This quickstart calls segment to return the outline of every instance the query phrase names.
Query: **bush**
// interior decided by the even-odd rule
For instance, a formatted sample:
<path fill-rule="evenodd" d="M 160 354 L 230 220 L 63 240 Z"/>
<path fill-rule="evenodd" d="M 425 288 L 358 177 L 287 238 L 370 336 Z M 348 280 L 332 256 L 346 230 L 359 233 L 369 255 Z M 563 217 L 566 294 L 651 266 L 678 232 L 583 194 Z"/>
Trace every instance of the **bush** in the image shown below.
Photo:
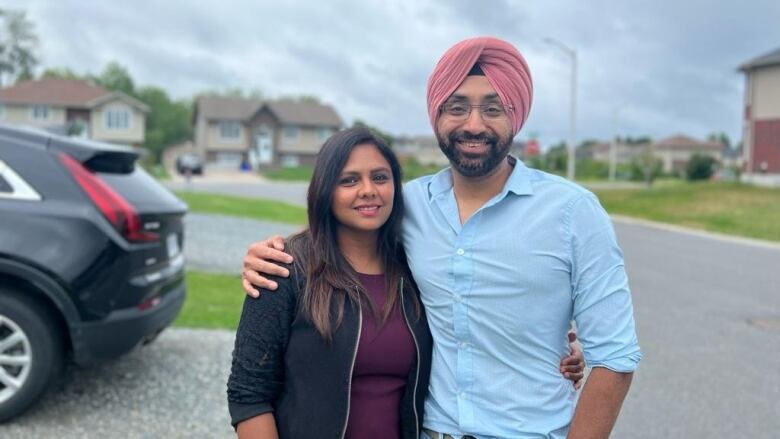
<path fill-rule="evenodd" d="M 689 181 L 706 180 L 710 179 L 714 173 L 719 162 L 713 156 L 698 154 L 699 153 L 692 155 L 686 166 L 686 176 Z"/>
<path fill-rule="evenodd" d="M 585 158 L 575 161 L 576 171 L 576 178 L 583 180 L 600 180 L 607 179 L 609 175 L 609 163 Z"/>

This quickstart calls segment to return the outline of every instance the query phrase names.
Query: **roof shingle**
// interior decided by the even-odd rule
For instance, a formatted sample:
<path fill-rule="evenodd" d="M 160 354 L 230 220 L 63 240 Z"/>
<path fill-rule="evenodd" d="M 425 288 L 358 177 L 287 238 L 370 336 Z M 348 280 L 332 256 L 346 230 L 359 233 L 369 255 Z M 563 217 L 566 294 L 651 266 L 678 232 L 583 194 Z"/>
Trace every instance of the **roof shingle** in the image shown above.
<path fill-rule="evenodd" d="M 54 78 L 45 78 L 37 80 L 28 80 L 0 90 L 0 101 L 7 103 L 42 104 L 89 108 L 91 102 L 107 95 L 111 95 L 111 92 L 97 85 L 83 80 Z"/>
<path fill-rule="evenodd" d="M 776 65 L 780 65 L 780 48 L 766 54 L 753 59 L 741 65 L 739 68 L 740 71 L 745 71 L 750 70 L 757 67 L 762 67 Z"/>

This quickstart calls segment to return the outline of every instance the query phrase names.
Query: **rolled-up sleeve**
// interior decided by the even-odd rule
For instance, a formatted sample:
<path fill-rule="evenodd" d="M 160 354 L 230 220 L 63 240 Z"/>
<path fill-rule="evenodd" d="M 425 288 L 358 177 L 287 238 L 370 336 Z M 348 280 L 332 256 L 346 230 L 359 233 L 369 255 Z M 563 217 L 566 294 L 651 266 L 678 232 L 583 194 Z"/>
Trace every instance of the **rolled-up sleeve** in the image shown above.
<path fill-rule="evenodd" d="M 276 291 L 261 291 L 261 296 L 256 299 L 246 296 L 233 349 L 231 372 L 227 385 L 228 406 L 233 426 L 250 418 L 273 411 L 273 404 L 281 392 L 284 379 L 284 355 L 289 337 L 291 324 L 296 310 L 294 284 L 293 278 L 273 278 L 279 284 Z"/>
<path fill-rule="evenodd" d="M 642 358 L 636 334 L 631 295 L 622 252 L 618 245 L 612 224 L 608 216 L 594 195 L 586 194 L 572 203 L 568 223 L 572 270 L 573 315 L 577 325 L 578 337 L 582 345 L 586 361 L 591 367 L 604 367 L 617 372 L 633 372 Z"/>

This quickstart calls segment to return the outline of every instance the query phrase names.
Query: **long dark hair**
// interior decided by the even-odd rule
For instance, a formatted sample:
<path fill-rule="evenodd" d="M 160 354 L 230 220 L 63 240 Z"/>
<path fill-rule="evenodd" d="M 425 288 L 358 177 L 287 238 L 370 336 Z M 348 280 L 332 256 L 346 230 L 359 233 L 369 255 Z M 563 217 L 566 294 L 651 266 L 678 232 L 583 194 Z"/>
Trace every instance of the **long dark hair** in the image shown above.
<path fill-rule="evenodd" d="M 333 135 L 323 144 L 316 161 L 307 196 L 309 229 L 289 238 L 289 247 L 295 261 L 294 270 L 305 274 L 306 284 L 300 304 L 300 309 L 311 321 L 323 337 L 329 341 L 333 330 L 339 326 L 343 318 L 345 297 L 353 304 L 367 304 L 370 311 L 379 324 L 383 324 L 399 301 L 398 283 L 401 277 L 410 277 L 401 240 L 400 230 L 404 207 L 402 189 L 401 168 L 396 156 L 384 141 L 367 128 L 357 127 L 340 131 Z M 389 164 L 392 173 L 394 189 L 393 208 L 388 219 L 378 230 L 377 251 L 385 268 L 386 298 L 385 305 L 381 311 L 377 310 L 358 278 L 357 273 L 343 255 L 338 245 L 337 232 L 339 223 L 332 211 L 333 194 L 342 171 L 353 149 L 362 144 L 374 145 Z M 414 299 L 416 314 L 420 312 L 413 285 L 410 279 L 404 282 L 404 290 L 409 291 Z M 335 323 L 332 318 L 332 309 L 336 314 Z"/>

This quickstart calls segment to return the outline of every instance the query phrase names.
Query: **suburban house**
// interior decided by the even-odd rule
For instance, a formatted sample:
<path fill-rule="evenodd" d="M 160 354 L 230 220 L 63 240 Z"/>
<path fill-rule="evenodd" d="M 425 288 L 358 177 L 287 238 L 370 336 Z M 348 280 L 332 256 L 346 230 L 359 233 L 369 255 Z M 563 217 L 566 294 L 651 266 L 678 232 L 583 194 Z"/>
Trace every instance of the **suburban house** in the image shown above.
<path fill-rule="evenodd" d="M 771 185 L 780 186 L 780 48 L 742 64 L 738 69 L 745 74 L 744 114 L 743 119 L 743 158 L 745 165 L 743 177 L 746 181 Z"/>
<path fill-rule="evenodd" d="M 248 163 L 254 168 L 293 167 L 303 165 L 313 165 L 320 148 L 324 141 L 343 126 L 340 117 L 330 105 L 307 101 L 283 100 L 264 101 L 253 99 L 231 97 L 201 96 L 196 99 L 193 115 L 194 131 L 194 150 L 211 166 L 237 168 L 243 163 Z"/>
<path fill-rule="evenodd" d="M 397 137 L 393 145 L 393 149 L 401 160 L 407 160 L 413 158 L 421 165 L 434 165 L 443 167 L 449 164 L 447 157 L 441 152 L 436 136 L 424 135 L 418 135 L 416 136 L 405 136 Z"/>
<path fill-rule="evenodd" d="M 435 136 L 429 135 L 417 135 L 413 136 L 401 136 L 396 138 L 392 148 L 401 160 L 406 160 L 413 158 L 419 163 L 423 165 L 433 165 L 443 167 L 449 165 L 448 159 L 441 151 L 438 141 Z M 514 141 L 510 149 L 510 153 L 519 158 L 523 159 L 527 143 L 523 142 Z"/>
<path fill-rule="evenodd" d="M 680 134 L 678 134 L 653 143 L 652 148 L 655 155 L 662 160 L 662 168 L 664 173 L 684 173 L 688 162 L 693 154 L 708 155 L 722 162 L 725 148 L 723 144 L 717 141 L 702 141 Z"/>
<path fill-rule="evenodd" d="M 150 109 L 142 102 L 121 92 L 109 91 L 88 81 L 75 79 L 43 78 L 38 80 L 24 81 L 8 87 L 0 89 L 0 122 L 44 129 L 61 134 L 79 136 L 99 141 L 133 146 L 139 148 L 144 144 L 145 118 Z"/>
<path fill-rule="evenodd" d="M 627 164 L 632 161 L 649 147 L 649 143 L 634 143 L 614 142 L 614 149 L 615 163 L 620 164 Z M 613 154 L 613 143 L 609 142 L 600 142 L 592 145 L 590 149 L 590 158 L 596 161 L 606 162 L 610 162 L 611 155 Z"/>

